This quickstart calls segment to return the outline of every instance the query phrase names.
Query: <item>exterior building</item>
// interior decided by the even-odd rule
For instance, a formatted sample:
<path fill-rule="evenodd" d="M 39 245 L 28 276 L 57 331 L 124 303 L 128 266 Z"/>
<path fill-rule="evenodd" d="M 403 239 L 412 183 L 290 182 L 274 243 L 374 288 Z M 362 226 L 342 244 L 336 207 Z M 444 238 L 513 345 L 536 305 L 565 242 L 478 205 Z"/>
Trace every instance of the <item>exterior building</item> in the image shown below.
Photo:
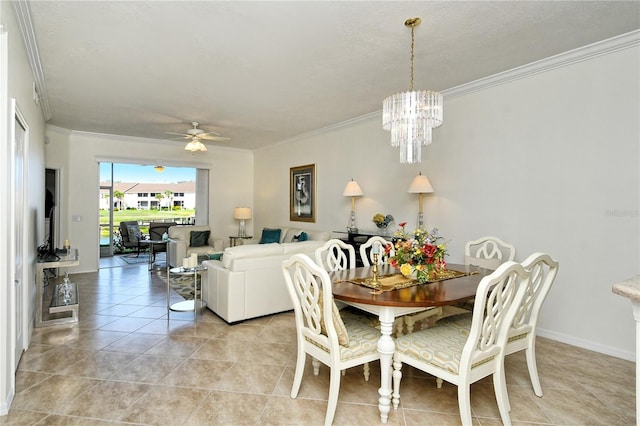
<path fill-rule="evenodd" d="M 120 192 L 124 194 L 124 199 L 118 199 L 114 196 L 113 203 L 113 208 L 145 210 L 179 207 L 185 209 L 194 209 L 196 205 L 195 184 L 194 180 L 189 182 L 169 183 L 148 183 L 126 182 L 117 182 L 113 184 L 113 193 Z M 103 189 L 100 192 L 100 209 L 109 209 L 108 191 Z M 100 187 L 109 186 L 109 182 L 102 182 Z M 167 198 L 166 191 L 171 191 L 171 197 Z"/>

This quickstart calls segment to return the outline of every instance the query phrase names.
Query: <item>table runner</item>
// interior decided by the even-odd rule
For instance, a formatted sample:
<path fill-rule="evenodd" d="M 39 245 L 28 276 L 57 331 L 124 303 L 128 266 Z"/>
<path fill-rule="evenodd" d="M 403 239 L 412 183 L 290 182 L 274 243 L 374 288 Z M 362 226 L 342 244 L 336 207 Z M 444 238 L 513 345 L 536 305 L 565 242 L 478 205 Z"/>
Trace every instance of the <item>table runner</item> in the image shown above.
<path fill-rule="evenodd" d="M 352 283 L 365 286 L 376 290 L 389 291 L 415 286 L 421 284 L 416 279 L 408 278 L 400 274 L 389 274 L 389 275 L 378 276 L 379 285 L 375 285 L 371 283 L 371 278 L 359 278 L 347 281 Z M 478 273 L 477 271 L 469 272 L 464 272 L 453 270 L 446 270 L 437 274 L 437 277 L 429 280 L 426 284 L 442 281 L 463 276 L 472 275 Z"/>

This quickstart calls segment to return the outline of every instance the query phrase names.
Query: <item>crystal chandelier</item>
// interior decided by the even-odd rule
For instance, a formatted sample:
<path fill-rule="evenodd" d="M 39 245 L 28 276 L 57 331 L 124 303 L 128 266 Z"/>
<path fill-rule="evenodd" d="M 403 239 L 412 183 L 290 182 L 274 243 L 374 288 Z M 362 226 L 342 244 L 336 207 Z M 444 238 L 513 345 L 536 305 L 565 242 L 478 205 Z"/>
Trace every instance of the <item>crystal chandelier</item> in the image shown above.
<path fill-rule="evenodd" d="M 432 129 L 441 126 L 443 117 L 443 97 L 440 93 L 432 91 L 413 91 L 414 75 L 414 31 L 416 26 L 420 24 L 421 19 L 417 17 L 405 20 L 405 26 L 411 27 L 411 56 L 410 79 L 410 91 L 392 95 L 386 98 L 383 103 L 383 129 L 391 132 L 391 146 L 400 148 L 400 163 L 419 163 L 421 159 L 421 147 L 430 144 L 432 140 Z"/>

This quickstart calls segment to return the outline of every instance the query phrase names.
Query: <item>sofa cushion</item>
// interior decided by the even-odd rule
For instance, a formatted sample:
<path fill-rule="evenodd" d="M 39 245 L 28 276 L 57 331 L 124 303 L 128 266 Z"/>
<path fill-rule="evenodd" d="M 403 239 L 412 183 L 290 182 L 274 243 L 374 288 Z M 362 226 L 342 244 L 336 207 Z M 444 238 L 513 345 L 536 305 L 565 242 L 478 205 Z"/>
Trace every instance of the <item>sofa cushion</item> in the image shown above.
<path fill-rule="evenodd" d="M 309 254 L 310 252 L 313 259 L 313 254 L 316 249 L 322 246 L 325 242 L 317 241 L 303 241 L 305 242 L 293 243 L 287 243 L 281 244 L 284 254 L 291 255 L 299 253 L 304 253 Z"/>
<path fill-rule="evenodd" d="M 210 231 L 190 231 L 190 240 L 189 247 L 202 247 L 208 245 L 208 240 L 210 235 Z"/>
<path fill-rule="evenodd" d="M 293 237 L 293 241 L 301 242 L 309 240 L 308 239 L 308 235 L 306 232 L 302 231 L 301 232 Z"/>
<path fill-rule="evenodd" d="M 283 254 L 283 247 L 279 244 L 252 244 L 248 245 L 244 245 L 226 248 L 222 257 L 222 260 L 225 268 L 229 268 L 233 260 L 244 258 L 256 258 L 280 255 Z"/>
<path fill-rule="evenodd" d="M 281 233 L 281 229 L 277 228 L 276 229 L 264 228 L 262 232 L 262 236 L 259 244 L 263 244 L 278 243 L 280 242 Z"/>

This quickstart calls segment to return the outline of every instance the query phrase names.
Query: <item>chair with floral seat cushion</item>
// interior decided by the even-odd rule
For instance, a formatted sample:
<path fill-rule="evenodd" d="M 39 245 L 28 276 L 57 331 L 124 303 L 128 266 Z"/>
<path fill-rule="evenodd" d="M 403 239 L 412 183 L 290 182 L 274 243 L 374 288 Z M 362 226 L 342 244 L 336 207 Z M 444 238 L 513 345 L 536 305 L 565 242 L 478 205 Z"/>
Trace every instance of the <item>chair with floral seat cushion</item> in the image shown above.
<path fill-rule="evenodd" d="M 476 293 L 476 302 L 472 313 L 458 315 L 441 320 L 433 327 L 398 337 L 394 357 L 393 381 L 394 385 L 393 400 L 394 409 L 398 407 L 400 395 L 401 367 L 405 363 L 457 386 L 459 407 L 462 424 L 471 425 L 470 385 L 487 376 L 492 375 L 495 394 L 502 421 L 506 425 L 510 424 L 509 407 L 504 370 L 504 359 L 509 330 L 530 282 L 530 273 L 516 262 L 508 262 L 503 264 L 495 271 L 481 280 Z"/>
<path fill-rule="evenodd" d="M 373 257 L 374 253 L 378 252 L 378 264 L 382 265 L 386 263 L 388 258 L 395 255 L 395 250 L 391 242 L 379 236 L 372 236 L 365 243 L 361 245 L 359 249 L 360 257 L 365 267 L 369 266 L 373 264 Z"/>
<path fill-rule="evenodd" d="M 330 367 L 330 380 L 328 402 L 324 425 L 331 425 L 335 414 L 340 386 L 341 371 L 347 368 L 365 364 L 379 359 L 377 348 L 379 331 L 361 322 L 345 318 L 343 322 L 333 300 L 331 281 L 326 270 L 314 263 L 311 258 L 303 254 L 297 254 L 283 262 L 282 268 L 286 284 L 294 306 L 297 341 L 297 361 L 291 393 L 291 398 L 296 398 L 301 385 L 307 354 L 313 358 L 314 375 L 318 375 L 320 362 Z M 342 323 L 348 335 L 346 344 L 340 345 L 335 323 Z"/>
<path fill-rule="evenodd" d="M 353 246 L 338 239 L 330 239 L 322 246 L 316 249 L 315 254 L 315 262 L 327 271 L 331 272 L 339 270 L 344 270 L 356 267 L 356 263 L 355 250 Z"/>
<path fill-rule="evenodd" d="M 498 269 L 499 265 L 507 261 L 515 261 L 516 249 L 514 245 L 507 243 L 496 237 L 486 236 L 476 240 L 468 241 L 465 245 L 465 265 L 475 266 L 492 270 Z M 434 318 L 436 321 L 449 316 L 471 311 L 475 302 L 471 300 L 460 304 L 447 306 L 442 307 L 442 311 L 440 315 Z M 420 314 L 416 314 L 414 322 L 421 319 Z M 407 322 L 407 328 L 411 327 Z"/>

